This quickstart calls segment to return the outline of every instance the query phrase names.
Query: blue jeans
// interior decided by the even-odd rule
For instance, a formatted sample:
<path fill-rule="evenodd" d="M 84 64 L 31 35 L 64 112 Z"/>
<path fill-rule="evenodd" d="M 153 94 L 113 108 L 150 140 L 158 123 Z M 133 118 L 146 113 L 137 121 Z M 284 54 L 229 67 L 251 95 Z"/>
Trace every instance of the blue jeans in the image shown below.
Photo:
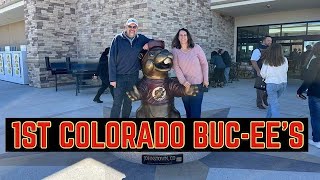
<path fill-rule="evenodd" d="M 316 142 L 320 142 L 320 98 L 313 96 L 309 96 L 308 99 L 310 113 L 311 121 L 312 131 L 313 141 Z"/>
<path fill-rule="evenodd" d="M 128 97 L 126 93 L 127 91 L 131 91 L 133 86 L 137 83 L 139 73 L 137 72 L 138 73 L 123 75 L 117 75 L 116 88 L 114 88 L 113 93 L 114 93 L 113 104 L 111 111 L 110 118 L 119 118 L 120 116 L 121 106 L 122 108 L 122 118 L 129 118 L 132 108 L 132 102 Z"/>
<path fill-rule="evenodd" d="M 278 100 L 281 95 L 282 95 L 285 90 L 287 86 L 287 83 L 276 84 L 272 83 L 267 83 L 266 90 L 267 90 L 268 100 L 268 104 L 269 104 L 266 118 L 279 118 L 280 116 L 280 115 L 279 108 L 280 110 L 279 100 Z"/>
<path fill-rule="evenodd" d="M 201 108 L 203 97 L 203 92 L 199 92 L 196 96 L 186 96 L 182 97 L 182 99 L 185 109 L 187 117 L 188 118 L 200 118 L 201 116 Z"/>
<path fill-rule="evenodd" d="M 230 67 L 226 67 L 224 71 L 225 81 L 225 83 L 228 83 L 229 81 L 229 79 Z"/>

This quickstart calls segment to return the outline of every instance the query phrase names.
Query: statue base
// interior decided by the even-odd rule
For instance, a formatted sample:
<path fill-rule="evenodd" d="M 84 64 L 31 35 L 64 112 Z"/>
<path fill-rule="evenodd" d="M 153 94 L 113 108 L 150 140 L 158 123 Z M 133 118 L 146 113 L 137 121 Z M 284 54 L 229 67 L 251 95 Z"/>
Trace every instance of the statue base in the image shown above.
<path fill-rule="evenodd" d="M 211 153 L 212 152 L 114 152 L 111 154 L 113 154 L 119 158 L 127 161 L 140 164 L 159 165 L 169 165 L 173 164 L 186 163 L 198 160 L 203 158 Z M 202 112 L 202 117 L 207 118 L 227 118 L 229 113 L 230 108 L 223 108 L 219 109 L 216 109 Z M 103 116 L 106 117 L 110 117 L 110 112 L 111 108 L 109 107 L 104 106 L 103 111 Z M 135 113 L 132 113 L 130 117 L 135 117 Z"/>
<path fill-rule="evenodd" d="M 113 154 L 121 159 L 131 162 L 140 164 L 157 165 L 167 165 L 183 163 L 191 162 L 197 160 L 201 159 L 211 153 L 212 152 L 113 152 Z"/>

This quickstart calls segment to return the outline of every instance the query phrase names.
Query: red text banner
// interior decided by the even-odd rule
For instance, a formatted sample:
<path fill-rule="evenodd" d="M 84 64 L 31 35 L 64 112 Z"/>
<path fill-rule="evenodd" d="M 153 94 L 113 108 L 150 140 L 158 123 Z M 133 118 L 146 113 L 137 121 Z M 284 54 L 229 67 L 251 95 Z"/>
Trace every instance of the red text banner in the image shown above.
<path fill-rule="evenodd" d="M 302 118 L 261 119 L 241 118 L 238 119 L 234 118 L 217 119 L 213 118 L 193 119 L 118 119 L 96 118 L 8 118 L 6 120 L 6 151 L 10 152 L 27 151 L 105 151 L 182 151 L 186 152 L 191 151 L 237 151 L 241 152 L 250 151 L 268 151 L 272 152 L 285 151 L 295 152 L 300 151 L 308 151 L 308 118 Z"/>

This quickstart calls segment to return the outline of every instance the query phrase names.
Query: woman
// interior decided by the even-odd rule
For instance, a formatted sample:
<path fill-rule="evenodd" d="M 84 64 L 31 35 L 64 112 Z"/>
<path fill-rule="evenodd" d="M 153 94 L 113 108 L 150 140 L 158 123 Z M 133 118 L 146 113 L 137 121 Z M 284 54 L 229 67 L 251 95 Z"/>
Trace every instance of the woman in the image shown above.
<path fill-rule="evenodd" d="M 97 72 L 98 75 L 102 81 L 102 84 L 96 95 L 93 100 L 93 101 L 98 103 L 102 103 L 104 102 L 100 100 L 100 97 L 105 90 L 106 90 L 109 86 L 112 97 L 113 97 L 113 86 L 111 86 L 109 81 L 108 64 L 108 56 L 110 48 L 111 47 L 107 47 L 103 53 L 102 54 L 100 58 L 98 67 Z"/>
<path fill-rule="evenodd" d="M 308 141 L 310 144 L 316 146 L 314 147 L 320 148 L 320 42 L 319 42 L 314 45 L 312 52 L 313 56 L 310 61 L 307 64 L 306 70 L 304 76 L 304 81 L 302 85 L 300 87 L 297 92 L 297 96 L 302 99 L 306 98 L 301 94 L 307 90 L 308 101 L 310 113 L 313 139 Z"/>
<path fill-rule="evenodd" d="M 222 87 L 224 86 L 225 76 L 224 78 L 224 73 L 226 66 L 222 57 L 220 53 L 216 51 L 213 51 L 211 54 L 211 62 L 214 66 L 215 64 L 214 73 L 214 82 L 213 87 Z"/>
<path fill-rule="evenodd" d="M 265 79 L 267 93 L 268 95 L 268 99 L 269 105 L 268 107 L 267 118 L 276 118 L 280 117 L 279 106 L 279 97 L 282 95 L 286 88 L 287 84 L 287 80 L 288 62 L 286 58 L 284 57 L 282 47 L 280 44 L 274 43 L 267 49 L 264 55 L 264 62 L 262 66 L 260 74 L 261 74 L 261 77 Z"/>
<path fill-rule="evenodd" d="M 173 65 L 175 72 L 180 83 L 185 86 L 185 88 L 189 89 L 191 84 L 197 85 L 201 91 L 201 86 L 208 87 L 209 83 L 208 78 L 208 63 L 205 55 L 201 47 L 193 42 L 191 35 L 187 29 L 183 28 L 177 32 L 172 42 L 172 48 L 173 48 L 172 52 L 174 56 Z M 203 96 L 203 92 L 200 91 L 196 96 L 186 96 L 182 98 L 186 112 L 187 118 L 201 118 L 201 108 Z"/>

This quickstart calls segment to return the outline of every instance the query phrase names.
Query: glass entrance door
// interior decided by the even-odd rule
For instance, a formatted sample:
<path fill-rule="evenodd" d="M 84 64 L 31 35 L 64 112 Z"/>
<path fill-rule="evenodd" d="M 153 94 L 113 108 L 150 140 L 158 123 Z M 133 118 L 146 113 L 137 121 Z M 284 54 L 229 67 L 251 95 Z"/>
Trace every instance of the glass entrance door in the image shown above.
<path fill-rule="evenodd" d="M 300 65 L 301 59 L 301 55 L 303 51 L 304 45 L 304 41 L 301 39 L 292 39 L 288 38 L 288 39 L 275 40 L 275 42 L 281 44 L 283 48 L 283 53 L 286 58 L 287 58 L 289 67 L 288 72 L 288 77 L 291 78 L 297 79 L 300 78 L 301 70 Z"/>

